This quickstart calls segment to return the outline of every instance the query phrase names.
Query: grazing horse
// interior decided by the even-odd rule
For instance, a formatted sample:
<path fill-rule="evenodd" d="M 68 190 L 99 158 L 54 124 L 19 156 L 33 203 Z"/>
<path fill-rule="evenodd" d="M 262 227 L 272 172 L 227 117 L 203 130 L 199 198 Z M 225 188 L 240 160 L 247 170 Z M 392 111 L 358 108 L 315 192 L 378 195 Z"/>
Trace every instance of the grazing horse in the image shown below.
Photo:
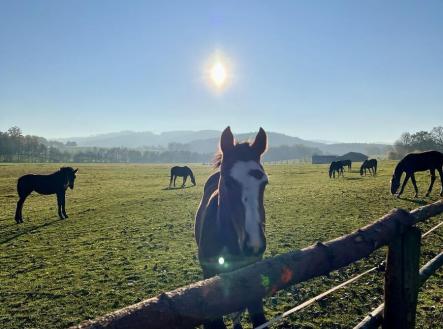
<path fill-rule="evenodd" d="M 18 179 L 17 190 L 19 197 L 16 210 L 15 219 L 17 223 L 23 223 L 22 211 L 23 205 L 27 197 L 34 191 L 40 194 L 46 195 L 57 194 L 58 212 L 60 219 L 68 218 L 65 209 L 65 194 L 68 187 L 72 189 L 74 188 L 74 183 L 78 169 L 74 169 L 71 167 L 63 167 L 59 170 L 49 175 L 42 175 L 28 174 L 23 176 Z"/>
<path fill-rule="evenodd" d="M 395 195 L 400 185 L 401 177 L 404 171 L 406 175 L 400 191 L 396 196 L 400 196 L 403 192 L 406 184 L 410 177 L 415 190 L 415 197 L 418 197 L 418 189 L 417 187 L 414 172 L 429 170 L 431 175 L 431 183 L 425 196 L 429 196 L 430 192 L 432 191 L 433 185 L 436 179 L 435 171 L 437 170 L 439 173 L 442 186 L 440 192 L 440 196 L 443 196 L 443 168 L 442 170 L 443 162 L 443 153 L 436 151 L 427 151 L 427 152 L 407 154 L 397 165 L 394 171 L 391 182 L 391 193 Z"/>
<path fill-rule="evenodd" d="M 332 178 L 332 177 L 335 178 L 335 173 L 337 172 L 339 178 L 341 173 L 342 177 L 343 175 L 343 165 L 341 161 L 332 161 L 329 168 L 329 177 Z"/>
<path fill-rule="evenodd" d="M 350 160 L 341 160 L 341 162 L 343 166 L 347 166 L 348 168 L 348 172 L 351 171 L 352 167 L 352 161 Z"/>
<path fill-rule="evenodd" d="M 220 141 L 220 152 L 216 158 L 219 171 L 210 176 L 204 187 L 204 193 L 196 215 L 195 228 L 195 236 L 198 249 L 198 258 L 203 271 L 204 278 L 208 278 L 223 272 L 228 272 L 254 263 L 261 260 L 266 247 L 265 230 L 265 212 L 263 202 L 263 197 L 268 178 L 260 162 L 261 157 L 267 148 L 267 137 L 265 132 L 261 127 L 253 143 L 236 143 L 229 126 L 222 133 Z M 263 309 L 263 301 L 259 299 L 247 306 L 253 328 L 266 322 Z M 209 319 L 204 325 L 205 329 L 214 328 L 226 328 L 222 318 Z M 241 328 L 239 321 L 240 315 L 234 322 L 234 328 Z"/>
<path fill-rule="evenodd" d="M 377 160 L 375 159 L 371 159 L 369 160 L 365 160 L 362 164 L 360 168 L 360 175 L 363 176 L 363 173 L 366 177 L 366 170 L 368 170 L 371 175 L 375 175 L 377 171 Z"/>
<path fill-rule="evenodd" d="M 169 187 L 171 187 L 173 181 L 174 187 L 176 186 L 176 179 L 178 176 L 183 177 L 183 182 L 181 187 L 184 187 L 188 176 L 190 176 L 192 184 L 195 186 L 196 185 L 195 178 L 192 171 L 189 167 L 185 166 L 183 167 L 177 166 L 175 166 L 171 168 L 170 175 L 170 182 Z"/>

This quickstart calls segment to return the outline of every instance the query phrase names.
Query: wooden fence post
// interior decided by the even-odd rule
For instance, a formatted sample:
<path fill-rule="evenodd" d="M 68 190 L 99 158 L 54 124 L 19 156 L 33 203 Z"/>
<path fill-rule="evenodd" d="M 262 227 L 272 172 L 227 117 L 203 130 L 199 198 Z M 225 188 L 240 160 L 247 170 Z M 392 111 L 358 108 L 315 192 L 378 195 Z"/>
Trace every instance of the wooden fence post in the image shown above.
<path fill-rule="evenodd" d="M 384 312 L 383 329 L 411 329 L 415 328 L 416 309 L 419 284 L 419 263 L 420 253 L 421 231 L 415 227 L 410 227 L 405 233 L 394 240 L 389 245 L 385 278 L 385 305 Z"/>

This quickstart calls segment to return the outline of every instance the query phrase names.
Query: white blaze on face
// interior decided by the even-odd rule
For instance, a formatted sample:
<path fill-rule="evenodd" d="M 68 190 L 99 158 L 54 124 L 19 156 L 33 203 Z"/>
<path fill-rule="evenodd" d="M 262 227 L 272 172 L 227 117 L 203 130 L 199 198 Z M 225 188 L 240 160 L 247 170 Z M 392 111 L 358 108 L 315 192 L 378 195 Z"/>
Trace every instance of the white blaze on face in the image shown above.
<path fill-rule="evenodd" d="M 240 184 L 242 191 L 241 199 L 245 210 L 245 227 L 248 237 L 247 246 L 255 251 L 257 251 L 263 247 L 264 242 L 260 230 L 261 220 L 259 210 L 259 193 L 261 185 L 268 180 L 267 176 L 259 164 L 254 161 L 237 161 L 231 169 L 230 176 Z M 262 177 L 258 178 L 250 174 L 253 171 L 258 171 L 262 173 Z"/>

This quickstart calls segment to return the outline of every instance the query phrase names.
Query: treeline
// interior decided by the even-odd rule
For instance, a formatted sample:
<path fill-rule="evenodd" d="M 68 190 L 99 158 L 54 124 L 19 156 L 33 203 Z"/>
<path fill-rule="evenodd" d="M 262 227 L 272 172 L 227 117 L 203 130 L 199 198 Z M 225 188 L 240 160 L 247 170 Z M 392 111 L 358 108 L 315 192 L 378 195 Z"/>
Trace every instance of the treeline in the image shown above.
<path fill-rule="evenodd" d="M 316 154 L 319 155 L 323 154 L 323 152 L 316 148 L 309 147 L 302 145 L 294 145 L 290 146 L 282 145 L 284 146 L 273 147 L 269 148 L 267 152 L 265 153 L 264 157 L 264 161 L 279 161 L 294 160 L 311 161 L 312 155 Z"/>
<path fill-rule="evenodd" d="M 6 132 L 0 132 L 0 161 L 5 162 L 31 162 L 64 161 L 71 156 L 66 152 L 61 152 L 58 147 L 65 144 L 57 142 L 50 142 L 40 136 L 24 135 L 19 127 L 12 127 Z"/>
<path fill-rule="evenodd" d="M 213 154 L 192 152 L 188 150 L 181 150 L 175 145 L 170 145 L 167 150 L 157 151 L 147 150 L 131 149 L 122 147 L 106 148 L 91 147 L 87 148 L 77 147 L 76 143 L 68 141 L 65 144 L 57 141 L 49 141 L 42 137 L 23 134 L 20 128 L 16 127 L 12 127 L 6 132 L 0 132 L 0 162 L 60 162 L 67 163 L 71 162 L 84 163 L 197 163 L 207 163 L 212 161 Z M 284 146 L 270 148 L 265 156 L 265 161 L 304 160 L 309 160 L 313 154 L 321 154 L 321 150 L 300 145 Z"/>
<path fill-rule="evenodd" d="M 438 126 L 429 131 L 419 131 L 412 134 L 408 132 L 402 134 L 398 140 L 393 144 L 393 149 L 389 151 L 387 155 L 389 159 L 399 159 L 403 157 L 408 153 L 420 151 L 437 150 L 443 152 L 443 126 Z"/>
<path fill-rule="evenodd" d="M 166 151 L 162 152 L 137 150 L 120 147 L 110 148 L 81 148 L 77 147 L 75 142 L 66 142 L 66 144 L 55 141 L 50 141 L 38 136 L 24 135 L 19 127 L 12 127 L 6 132 L 0 132 L 0 162 L 61 162 L 65 163 L 72 162 L 124 163 L 143 163 L 184 162 L 207 162 L 211 160 L 212 155 L 208 154 L 202 154 L 186 151 Z"/>

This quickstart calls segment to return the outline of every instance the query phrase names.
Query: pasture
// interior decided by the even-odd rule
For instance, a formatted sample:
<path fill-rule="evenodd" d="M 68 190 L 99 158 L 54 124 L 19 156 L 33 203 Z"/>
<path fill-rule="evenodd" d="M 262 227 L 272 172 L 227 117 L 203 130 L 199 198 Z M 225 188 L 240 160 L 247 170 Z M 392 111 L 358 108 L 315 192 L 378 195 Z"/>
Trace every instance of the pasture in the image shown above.
<path fill-rule="evenodd" d="M 169 183 L 169 165 L 79 165 L 75 189 L 68 191 L 66 210 L 70 218 L 63 221 L 57 217 L 55 196 L 31 195 L 24 205 L 24 224 L 15 224 L 14 213 L 17 200 L 16 179 L 27 172 L 49 173 L 59 168 L 58 164 L 7 164 L 0 167 L 0 328 L 63 328 L 172 289 L 201 279 L 201 271 L 197 260 L 193 229 L 194 216 L 202 194 L 203 184 L 212 170 L 209 166 L 191 165 L 196 177 L 197 186 L 183 189 L 166 189 Z M 423 198 L 429 184 L 429 172 L 416 175 L 421 197 L 414 200 L 412 185 L 408 185 L 401 200 L 392 197 L 389 192 L 389 182 L 395 162 L 381 161 L 379 165 L 377 177 L 360 177 L 356 163 L 352 173 L 345 172 L 345 178 L 329 179 L 327 165 L 293 164 L 265 165 L 270 181 L 265 193 L 267 249 L 265 257 L 297 249 L 346 234 L 377 219 L 394 207 L 412 209 L 439 198 L 440 181 L 436 182 L 430 198 Z M 280 328 L 352 328 L 374 307 L 382 301 L 383 287 L 383 273 L 374 273 L 280 323 Z M 266 317 L 270 318 L 372 266 L 385 258 L 383 249 L 370 258 L 339 271 L 280 292 L 265 300 Z M 416 328 L 434 328 L 443 322 L 443 274 L 441 270 L 428 280 L 420 292 Z M 421 265 L 442 250 L 443 232 L 440 228 L 423 240 Z M 442 215 L 419 226 L 425 231 L 443 219 Z"/>

